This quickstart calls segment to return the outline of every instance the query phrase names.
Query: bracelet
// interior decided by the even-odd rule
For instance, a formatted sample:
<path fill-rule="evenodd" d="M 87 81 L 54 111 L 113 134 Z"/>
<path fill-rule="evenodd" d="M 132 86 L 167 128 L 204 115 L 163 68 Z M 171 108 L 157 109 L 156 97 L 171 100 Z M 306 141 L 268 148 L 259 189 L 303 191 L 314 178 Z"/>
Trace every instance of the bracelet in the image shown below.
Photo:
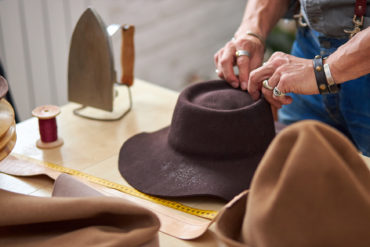
<path fill-rule="evenodd" d="M 324 64 L 324 70 L 328 85 L 328 90 L 329 88 L 330 93 L 337 93 L 339 91 L 339 87 L 338 86 L 335 82 L 331 74 L 331 73 L 330 69 L 329 64 Z"/>
<path fill-rule="evenodd" d="M 324 71 L 323 66 L 322 56 L 318 55 L 313 59 L 314 72 L 317 84 L 319 91 L 320 94 L 327 94 L 329 93 L 328 84 Z"/>
<path fill-rule="evenodd" d="M 255 37 L 262 43 L 263 47 L 265 47 L 265 42 L 264 38 L 260 35 L 251 31 L 247 30 L 245 34 L 248 35 Z"/>

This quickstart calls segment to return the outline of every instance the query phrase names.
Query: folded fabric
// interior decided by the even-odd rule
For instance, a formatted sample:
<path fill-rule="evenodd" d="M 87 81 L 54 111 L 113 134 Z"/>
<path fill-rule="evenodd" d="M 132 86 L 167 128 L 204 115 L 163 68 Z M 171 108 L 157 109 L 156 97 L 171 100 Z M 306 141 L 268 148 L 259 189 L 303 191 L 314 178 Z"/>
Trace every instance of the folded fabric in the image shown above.
<path fill-rule="evenodd" d="M 0 218 L 0 246 L 146 246 L 159 246 L 158 240 L 159 220 L 152 212 L 119 198 L 103 197 L 74 179 L 67 175 L 62 175 L 56 181 L 54 195 L 66 195 L 72 190 L 76 194 L 87 197 L 66 197 L 44 198 L 13 193 L 5 190 L 0 190 L 0 210 L 2 214 Z"/>
<path fill-rule="evenodd" d="M 295 247 L 312 246 L 370 246 L 370 171 L 349 140 L 340 133 L 327 125 L 314 121 L 304 121 L 285 128 L 273 141 L 262 160 L 256 172 L 251 184 L 250 190 L 241 194 L 227 205 L 217 219 L 216 232 L 219 241 L 229 246 L 252 246 L 256 247 L 273 246 Z"/>

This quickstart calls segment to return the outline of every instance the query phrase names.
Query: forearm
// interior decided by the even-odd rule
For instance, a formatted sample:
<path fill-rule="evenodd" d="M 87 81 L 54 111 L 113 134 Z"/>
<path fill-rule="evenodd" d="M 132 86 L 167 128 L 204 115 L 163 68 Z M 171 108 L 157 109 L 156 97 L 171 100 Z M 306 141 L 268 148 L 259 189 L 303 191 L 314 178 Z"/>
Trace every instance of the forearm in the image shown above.
<path fill-rule="evenodd" d="M 337 84 L 345 82 L 354 79 L 358 78 L 369 73 L 370 73 L 370 27 L 357 34 L 345 44 L 338 48 L 338 50 L 328 57 L 326 61 L 329 64 L 332 76 L 334 80 Z"/>
<path fill-rule="evenodd" d="M 247 4 L 242 22 L 235 35 L 237 37 L 244 34 L 248 30 L 259 34 L 266 38 L 271 29 L 272 29 L 280 18 L 284 15 L 288 8 L 289 0 L 249 0 Z"/>

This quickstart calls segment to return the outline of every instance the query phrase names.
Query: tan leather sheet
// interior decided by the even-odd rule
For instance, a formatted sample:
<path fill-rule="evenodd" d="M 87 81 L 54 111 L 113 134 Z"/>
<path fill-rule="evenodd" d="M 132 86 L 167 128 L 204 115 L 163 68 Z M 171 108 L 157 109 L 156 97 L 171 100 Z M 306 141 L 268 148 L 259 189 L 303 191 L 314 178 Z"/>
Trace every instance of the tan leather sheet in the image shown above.
<path fill-rule="evenodd" d="M 139 204 L 139 205 L 148 209 L 155 213 L 160 220 L 161 224 L 160 231 L 177 238 L 186 240 L 198 238 L 206 232 L 212 221 L 184 213 L 161 205 L 138 198 L 100 185 L 94 184 L 77 177 L 75 178 L 88 185 L 93 189 L 107 196 L 123 198 L 129 201 Z M 28 176 L 45 175 L 55 180 L 61 173 L 45 166 L 32 162 L 10 155 L 7 158 L 0 162 L 0 172 L 2 172 L 10 175 L 21 176 Z"/>

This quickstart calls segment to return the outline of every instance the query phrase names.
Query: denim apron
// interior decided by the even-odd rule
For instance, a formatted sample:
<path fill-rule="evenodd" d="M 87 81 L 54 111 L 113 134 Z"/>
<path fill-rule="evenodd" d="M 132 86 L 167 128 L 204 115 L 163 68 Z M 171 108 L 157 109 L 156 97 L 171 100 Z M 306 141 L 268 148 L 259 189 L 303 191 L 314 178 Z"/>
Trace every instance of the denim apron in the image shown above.
<path fill-rule="evenodd" d="M 334 94 L 320 95 L 306 95 L 288 94 L 293 98 L 293 102 L 288 105 L 284 105 L 278 112 L 279 121 L 285 124 L 290 124 L 300 120 L 309 119 L 313 119 L 321 121 L 328 124 L 337 129 L 347 136 L 364 155 L 370 156 L 370 73 L 357 79 L 346 82 L 340 85 L 340 91 Z M 292 55 L 299 57 L 311 59 L 316 55 L 321 54 L 324 58 L 335 52 L 338 47 L 348 41 L 348 39 L 342 39 L 328 38 L 324 35 L 307 27 L 298 29 L 296 40 L 293 45 L 292 51 Z"/>

